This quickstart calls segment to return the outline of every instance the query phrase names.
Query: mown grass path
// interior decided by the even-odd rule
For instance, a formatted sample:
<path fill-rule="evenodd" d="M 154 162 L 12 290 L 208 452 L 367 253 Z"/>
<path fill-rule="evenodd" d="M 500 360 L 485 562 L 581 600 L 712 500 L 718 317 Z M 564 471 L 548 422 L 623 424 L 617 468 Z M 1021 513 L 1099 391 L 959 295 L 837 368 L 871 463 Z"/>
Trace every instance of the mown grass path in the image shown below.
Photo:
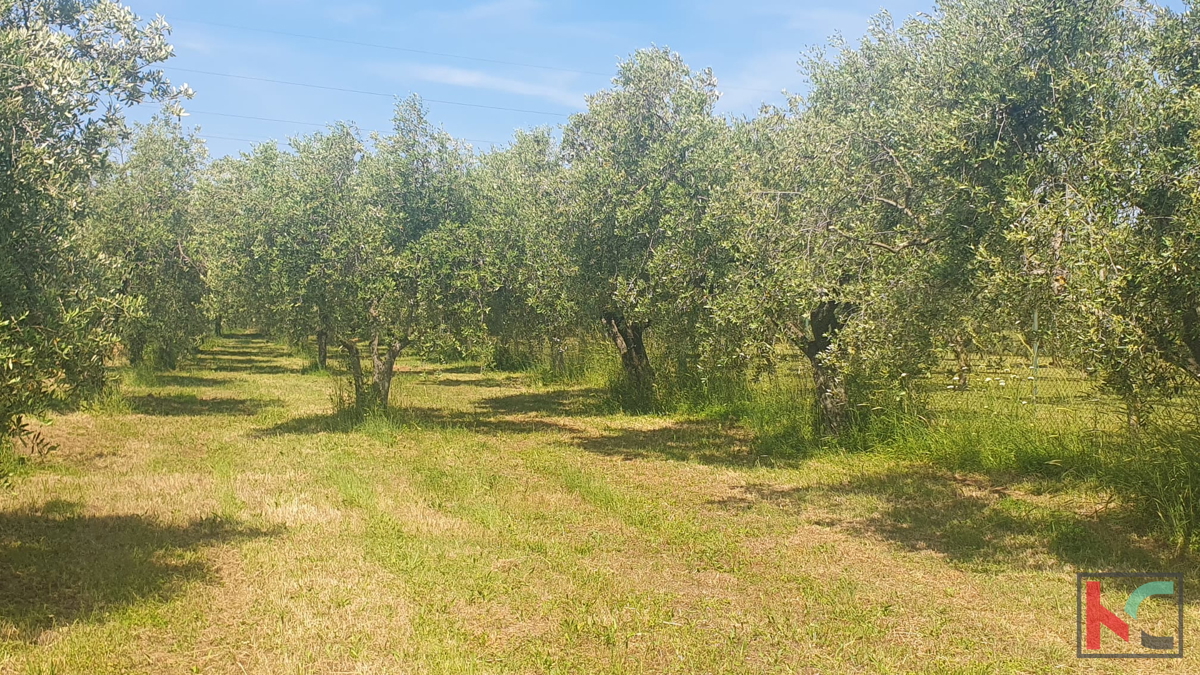
<path fill-rule="evenodd" d="M 519 376 L 408 362 L 396 380 L 396 417 L 345 428 L 330 415 L 329 375 L 303 372 L 303 361 L 264 341 L 246 335 L 220 341 L 202 353 L 193 370 L 159 376 L 152 385 L 128 384 L 123 407 L 59 416 L 44 430 L 60 449 L 0 493 L 0 673 L 483 673 L 1200 672 L 1200 655 L 1193 649 L 1184 662 L 1081 662 L 1074 658 L 1076 569 L 1185 569 L 1189 562 L 1162 558 L 1139 538 L 1102 517 L 1083 495 L 1039 494 L 1036 486 L 1004 485 L 876 455 L 830 455 L 783 463 L 756 455 L 745 433 L 719 421 L 601 414 L 589 390 L 536 388 Z M 1198 626 L 1196 605 L 1187 605 L 1187 627 Z"/>

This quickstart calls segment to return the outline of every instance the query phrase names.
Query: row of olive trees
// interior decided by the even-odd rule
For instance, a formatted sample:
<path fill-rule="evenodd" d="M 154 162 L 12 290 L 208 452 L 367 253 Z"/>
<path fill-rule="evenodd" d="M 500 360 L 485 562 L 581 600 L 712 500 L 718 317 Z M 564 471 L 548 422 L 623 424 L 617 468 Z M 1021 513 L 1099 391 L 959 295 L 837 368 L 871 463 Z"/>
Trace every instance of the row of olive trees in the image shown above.
<path fill-rule="evenodd" d="M 239 323 L 258 326 L 297 341 L 315 335 L 319 366 L 325 367 L 330 347 L 343 351 L 351 372 L 356 404 L 361 407 L 387 406 L 395 360 L 408 346 L 442 336 L 469 342 L 471 321 L 457 330 L 444 322 L 456 313 L 441 309 L 452 304 L 470 314 L 474 261 L 460 256 L 461 234 L 456 225 L 467 221 L 470 208 L 466 187 L 470 154 L 446 133 L 432 127 L 415 97 L 397 105 L 393 134 L 373 137 L 369 148 L 351 125 L 332 125 L 327 131 L 292 139 L 289 153 L 270 142 L 245 155 L 214 162 L 193 194 L 213 310 Z"/>
<path fill-rule="evenodd" d="M 561 129 L 521 132 L 505 147 L 479 155 L 430 123 L 416 97 L 397 104 L 392 133 L 365 138 L 347 124 L 207 164 L 202 145 L 167 114 L 138 130 L 114 161 L 104 161 L 122 126 L 115 118 L 91 115 L 103 99 L 131 102 L 177 96 L 147 64 L 170 55 L 159 23 L 141 29 L 127 11 L 105 2 L 15 3 L 3 23 L 7 111 L 14 133 L 4 138 L 0 349 L 6 377 L 2 410 L 8 425 L 73 385 L 100 379 L 107 338 L 119 339 L 130 359 L 168 368 L 196 345 L 211 320 L 254 326 L 296 341 L 314 339 L 322 367 L 332 349 L 346 356 L 358 407 L 387 406 L 395 360 L 406 350 L 514 363 L 537 351 L 559 368 L 568 343 L 609 342 L 633 406 L 645 407 L 667 388 L 769 365 L 782 350 L 803 354 L 812 365 L 817 426 L 839 435 L 951 348 L 968 374 L 973 341 L 985 334 L 1033 333 L 1025 317 L 1042 309 L 1063 349 L 1125 399 L 1135 423 L 1186 378 L 1200 378 L 1200 35 L 1196 8 L 1180 14 L 1116 0 L 959 0 L 897 26 L 879 16 L 863 41 L 803 60 L 811 85 L 808 95 L 749 119 L 725 119 L 713 113 L 719 90 L 711 71 L 693 71 L 668 49 L 642 50 L 620 65 L 616 78 Z M 120 51 L 89 48 L 118 34 Z M 45 89 L 52 78 L 68 78 L 75 87 Z"/>
<path fill-rule="evenodd" d="M 22 417 L 103 384 L 104 363 L 119 316 L 140 311 L 121 291 L 122 282 L 113 277 L 114 289 L 96 271 L 95 256 L 81 240 L 80 219 L 90 201 L 91 185 L 107 164 L 108 150 L 125 131 L 120 108 L 150 100 L 169 104 L 188 91 L 172 88 L 153 65 L 171 56 L 167 25 L 159 19 L 143 26 L 128 8 L 106 0 L 12 0 L 0 4 L 0 347 L 0 440 L 28 435 Z M 109 201 L 108 208 L 127 213 L 132 208 Z M 164 219 L 154 227 L 170 228 Z M 114 251 L 121 246 L 110 240 Z"/>
<path fill-rule="evenodd" d="M 971 344 L 978 335 L 1019 332 L 1033 338 L 1026 316 L 1043 309 L 1063 349 L 1124 397 L 1135 422 L 1184 378 L 1200 378 L 1200 175 L 1197 17 L 1113 0 L 957 1 L 896 27 L 882 15 L 862 41 L 803 61 L 812 89 L 785 109 L 766 109 L 754 119 L 728 120 L 713 114 L 718 86 L 710 71 L 694 72 L 668 49 L 641 50 L 620 66 L 612 87 L 592 95 L 555 140 L 548 130 L 520 133 L 508 147 L 476 157 L 428 124 L 416 100 L 398 106 L 394 134 L 364 145 L 347 126 L 293 142 L 292 153 L 267 144 L 242 157 L 217 163 L 203 186 L 209 282 L 220 309 L 291 334 L 338 345 L 349 355 L 360 399 L 385 404 L 393 361 L 405 347 L 507 359 L 523 345 L 544 345 L 554 360 L 572 337 L 611 342 L 636 405 L 650 404 L 663 373 L 698 377 L 768 362 L 784 347 L 808 357 L 815 381 L 817 424 L 826 434 L 839 432 L 951 347 L 968 375 Z M 367 356 L 373 368 L 370 383 L 357 364 Z M 650 363 L 654 344 L 664 361 Z"/>

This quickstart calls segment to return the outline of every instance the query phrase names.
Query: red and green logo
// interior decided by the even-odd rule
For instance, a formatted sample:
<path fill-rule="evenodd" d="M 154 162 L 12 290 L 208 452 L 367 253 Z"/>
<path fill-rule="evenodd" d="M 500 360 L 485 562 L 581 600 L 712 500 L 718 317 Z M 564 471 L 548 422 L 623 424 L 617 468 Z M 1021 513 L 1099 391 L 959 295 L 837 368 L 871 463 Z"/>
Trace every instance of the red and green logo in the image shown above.
<path fill-rule="evenodd" d="M 1183 658 L 1183 575 L 1178 573 L 1079 573 L 1077 577 L 1077 656 L 1081 658 Z M 1131 626 L 1138 629 L 1137 641 L 1131 635 Z M 1114 611 L 1113 605 L 1121 608 Z"/>

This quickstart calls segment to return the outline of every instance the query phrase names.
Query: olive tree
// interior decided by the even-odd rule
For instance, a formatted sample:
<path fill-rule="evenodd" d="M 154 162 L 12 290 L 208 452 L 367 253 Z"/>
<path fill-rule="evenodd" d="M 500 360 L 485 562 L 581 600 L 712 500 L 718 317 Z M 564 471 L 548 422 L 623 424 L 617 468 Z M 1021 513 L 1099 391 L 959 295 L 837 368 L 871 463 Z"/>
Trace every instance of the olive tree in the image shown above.
<path fill-rule="evenodd" d="M 326 263 L 336 270 L 334 316 L 339 342 L 347 355 L 359 407 L 387 407 L 396 358 L 431 328 L 445 298 L 423 285 L 421 241 L 449 224 L 469 221 L 469 205 L 465 185 L 470 158 L 461 144 L 429 122 L 423 105 L 417 96 L 397 102 L 391 135 L 373 137 L 375 152 L 365 157 L 359 171 L 356 192 L 360 207 L 356 217 L 345 219 L 330 248 Z M 369 383 L 361 366 L 364 348 L 372 370 Z"/>
<path fill-rule="evenodd" d="M 209 165 L 198 181 L 194 197 L 196 224 L 206 272 L 208 313 L 218 326 L 224 318 L 238 325 L 280 332 L 294 338 L 284 327 L 302 324 L 290 318 L 295 306 L 286 290 L 299 283 L 290 273 L 296 269 L 282 264 L 276 255 L 292 221 L 295 205 L 289 185 L 291 156 L 275 143 L 258 144 L 248 153 L 218 159 Z M 319 366 L 325 367 L 325 354 L 323 350 L 318 355 Z M 305 335 L 311 326 L 304 325 Z"/>
<path fill-rule="evenodd" d="M 103 379 L 107 307 L 93 292 L 87 280 L 87 265 L 74 241 L 74 218 L 82 206 L 91 175 L 107 160 L 107 151 L 124 129 L 121 107 L 149 100 L 170 101 L 187 92 L 172 88 L 160 71 L 149 67 L 170 57 L 166 23 L 159 18 L 144 26 L 128 8 L 106 0 L 13 0 L 0 7 L 0 128 L 0 275 L 0 375 L 6 383 L 0 390 L 0 436 L 22 432 L 21 415 L 41 409 L 54 397 Z"/>
<path fill-rule="evenodd" d="M 654 374 L 646 347 L 646 333 L 652 324 L 687 312 L 675 303 L 687 301 L 685 295 L 666 271 L 688 258 L 692 235 L 702 226 L 711 194 L 722 181 L 721 161 L 713 148 L 726 129 L 725 123 L 712 114 L 718 95 L 712 71 L 693 72 L 676 53 L 657 48 L 639 51 L 620 65 L 612 87 L 588 97 L 588 111 L 575 115 L 564 130 L 563 148 L 571 185 L 568 233 L 572 254 L 579 269 L 580 310 L 597 321 L 618 351 L 625 378 L 640 400 L 648 398 Z M 697 276 L 688 283 L 705 287 L 704 270 L 697 270 Z"/>
<path fill-rule="evenodd" d="M 88 214 L 83 230 L 84 249 L 95 257 L 104 287 L 131 300 L 131 310 L 120 315 L 115 327 L 133 365 L 145 360 L 159 367 L 174 368 L 179 357 L 191 351 L 208 329 L 202 303 L 205 291 L 203 264 L 197 250 L 191 192 L 205 156 L 204 144 L 194 135 L 186 135 L 178 121 L 162 115 L 149 124 L 137 127 L 124 159 L 98 183 L 89 202 Z"/>
<path fill-rule="evenodd" d="M 478 276 L 480 319 L 493 343 L 491 358 L 502 367 L 527 363 L 534 350 L 549 349 L 551 368 L 562 373 L 567 339 L 580 323 L 578 312 L 578 268 L 570 253 L 564 227 L 567 185 L 560 151 L 547 128 L 517 132 L 511 145 L 483 155 L 470 175 L 472 215 L 460 247 L 470 241 L 478 268 L 487 272 Z"/>
<path fill-rule="evenodd" d="M 1088 47 L 1063 64 L 1056 86 L 1056 106 L 1046 108 L 1054 122 L 1039 139 L 1039 155 L 1015 181 L 1009 203 L 1013 226 L 987 251 L 992 283 L 1006 296 L 1024 298 L 1052 312 L 1069 353 L 1125 401 L 1130 425 L 1141 426 L 1157 400 L 1174 392 L 1183 379 L 1200 379 L 1200 213 L 1197 209 L 1197 175 L 1200 165 L 1196 142 L 1200 119 L 1200 82 L 1195 68 L 1200 52 L 1195 7 L 1182 15 L 1160 9 L 1153 15 L 1131 12 L 1119 2 L 1092 2 L 1073 19 Z"/>
<path fill-rule="evenodd" d="M 1066 6 L 1054 1 L 1027 3 L 964 0 L 940 4 L 937 12 L 893 26 L 886 14 L 874 19 L 869 34 L 856 46 L 838 44 L 832 58 L 820 53 L 803 62 L 812 84 L 808 96 L 795 99 L 788 110 L 763 115 L 746 129 L 746 185 L 729 212 L 745 222 L 732 245 L 740 260 L 721 312 L 748 335 L 768 343 L 781 338 L 807 357 L 815 380 L 817 429 L 836 436 L 854 422 L 854 410 L 877 407 L 881 391 L 901 400 L 909 391 L 904 382 L 933 363 L 940 336 L 965 349 L 964 326 L 985 324 L 997 331 L 1005 319 L 1021 332 L 1029 328 L 1016 319 L 1038 305 L 1034 293 L 998 292 L 998 279 L 1052 278 L 1047 269 L 1013 260 L 1014 208 L 1022 191 L 1046 175 L 1045 147 L 1091 114 L 1087 77 L 1100 73 L 1114 57 L 1114 27 L 1124 19 L 1116 3 L 1103 0 Z"/>

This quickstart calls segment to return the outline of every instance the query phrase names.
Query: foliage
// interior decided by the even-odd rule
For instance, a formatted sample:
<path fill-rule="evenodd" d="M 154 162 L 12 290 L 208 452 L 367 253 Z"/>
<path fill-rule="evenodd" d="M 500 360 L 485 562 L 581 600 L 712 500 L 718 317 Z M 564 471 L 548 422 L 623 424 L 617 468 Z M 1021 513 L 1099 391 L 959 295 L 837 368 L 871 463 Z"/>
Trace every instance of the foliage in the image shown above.
<path fill-rule="evenodd" d="M 617 348 L 634 405 L 648 404 L 654 375 L 645 346 L 646 333 L 652 326 L 684 353 L 694 352 L 694 330 L 713 287 L 721 252 L 704 216 L 712 194 L 726 178 L 723 146 L 727 126 L 712 114 L 718 95 L 712 71 L 693 72 L 677 54 L 665 49 L 640 50 L 620 66 L 612 88 L 589 96 L 587 112 L 575 115 L 564 130 L 564 157 L 569 165 L 569 246 L 579 270 L 579 302 L 582 315 L 598 322 Z"/>
<path fill-rule="evenodd" d="M 568 187 L 560 150 L 547 128 L 527 132 L 518 131 L 510 147 L 485 154 L 468 178 L 473 212 L 462 245 L 472 241 L 472 250 L 490 272 L 480 277 L 490 283 L 482 297 L 482 324 L 491 340 L 489 359 L 501 367 L 517 367 L 531 363 L 548 350 L 551 369 L 560 374 L 565 370 L 567 344 L 585 324 L 579 312 L 578 290 L 580 282 L 577 263 L 571 254 L 564 221 Z"/>
<path fill-rule="evenodd" d="M 205 156 L 204 144 L 193 135 L 186 135 L 178 121 L 163 116 L 137 129 L 125 160 L 98 184 L 90 201 L 82 235 L 84 249 L 94 258 L 100 282 L 107 292 L 129 300 L 114 326 L 134 366 L 146 363 L 168 369 L 174 368 L 180 357 L 192 352 L 208 329 L 202 303 L 205 292 L 203 263 L 197 250 L 191 192 Z"/>
<path fill-rule="evenodd" d="M 171 87 L 160 71 L 148 67 L 171 56 L 166 24 L 159 18 L 143 26 L 129 9 L 105 0 L 69 0 L 58 2 L 10 0 L 0 8 L 0 125 L 6 130 L 0 139 L 0 293 L 0 435 L 21 434 L 21 417 L 102 382 L 111 305 L 95 293 L 89 278 L 88 261 L 76 242 L 74 219 L 82 207 L 90 179 L 106 160 L 106 151 L 125 129 L 120 107 L 149 99 L 169 102 L 189 92 Z"/>
<path fill-rule="evenodd" d="M 233 325 L 254 326 L 293 338 L 297 335 L 297 315 L 304 316 L 286 291 L 299 282 L 293 275 L 303 270 L 296 260 L 286 265 L 276 254 L 290 237 L 288 230 L 295 217 L 288 167 L 290 156 L 274 143 L 264 143 L 237 157 L 220 158 L 209 165 L 196 185 L 194 199 L 199 243 L 206 270 L 208 311 L 213 318 L 225 318 Z M 307 334 L 309 326 L 305 325 L 301 335 Z"/>

